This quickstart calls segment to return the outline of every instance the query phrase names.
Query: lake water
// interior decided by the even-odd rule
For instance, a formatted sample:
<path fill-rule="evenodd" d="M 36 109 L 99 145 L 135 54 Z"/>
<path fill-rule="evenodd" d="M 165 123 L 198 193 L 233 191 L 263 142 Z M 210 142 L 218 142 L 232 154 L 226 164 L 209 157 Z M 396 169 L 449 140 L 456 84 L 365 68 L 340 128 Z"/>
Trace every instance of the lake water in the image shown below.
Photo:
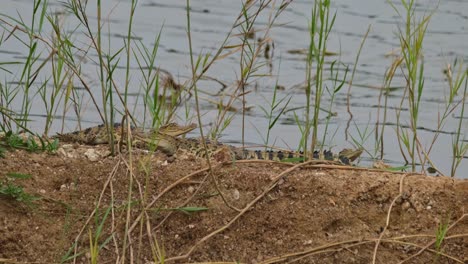
<path fill-rule="evenodd" d="M 391 66 L 394 56 L 387 55 L 399 52 L 399 28 L 403 28 L 402 20 L 387 1 L 366 0 L 355 2 L 341 0 L 332 2 L 332 9 L 336 14 L 336 21 L 326 49 L 338 55 L 327 57 L 327 61 L 340 60 L 352 70 L 360 46 L 369 27 L 370 31 L 364 45 L 357 65 L 350 97 L 350 109 L 354 117 L 350 123 L 347 108 L 347 93 L 350 84 L 345 84 L 334 100 L 332 111 L 337 114 L 329 120 L 327 140 L 323 143 L 337 151 L 344 147 L 352 147 L 351 137 L 359 138 L 359 131 L 370 135 L 364 143 L 367 150 L 375 149 L 374 130 L 377 117 L 380 90 L 386 70 Z M 294 120 L 294 112 L 302 120 L 304 119 L 305 93 L 303 87 L 306 69 L 306 55 L 294 52 L 309 47 L 308 22 L 311 16 L 312 1 L 293 1 L 289 7 L 281 14 L 269 36 L 274 44 L 271 68 L 267 66 L 260 68 L 259 73 L 272 75 L 253 79 L 247 88 L 246 105 L 255 107 L 245 116 L 246 145 L 263 144 L 268 126 L 268 122 L 260 106 L 268 108 L 276 82 L 286 89 L 278 91 L 278 98 L 292 98 L 286 110 L 271 132 L 269 142 L 281 147 L 296 149 L 300 138 L 300 132 Z M 418 19 L 436 9 L 430 21 L 424 43 L 424 60 L 425 84 L 419 119 L 419 132 L 421 144 L 427 149 L 436 135 L 438 114 L 443 112 L 448 86 L 443 70 L 456 59 L 468 61 L 468 1 L 418 1 L 415 14 Z M 138 1 L 133 27 L 133 37 L 150 46 L 154 44 L 155 36 L 162 30 L 160 44 L 156 64 L 173 75 L 177 82 L 183 83 L 191 77 L 186 21 L 185 1 L 152 1 Z M 216 52 L 241 10 L 241 1 L 223 0 L 200 0 L 191 2 L 192 33 L 193 49 L 195 53 Z M 404 162 L 399 150 L 396 132 L 396 111 L 400 106 L 405 84 L 403 73 L 399 69 L 392 84 L 395 88 L 388 97 L 388 113 L 384 139 L 384 157 L 386 162 L 394 166 L 401 166 Z M 115 52 L 123 46 L 128 24 L 131 1 L 108 0 L 103 2 L 104 34 L 110 30 L 111 51 Z M 446 121 L 430 154 L 431 158 L 442 172 L 449 175 L 452 155 L 451 145 L 458 126 L 460 111 L 459 107 Z M 221 85 L 214 81 L 201 81 L 198 86 L 201 92 L 201 110 L 206 130 L 216 119 L 219 110 L 209 100 L 218 101 Z M 232 91 L 239 74 L 239 54 L 217 61 L 206 74 L 228 85 L 226 92 Z M 5 15 L 22 19 L 29 26 L 33 2 L 29 0 L 2 0 L 1 18 L 13 24 Z M 131 107 L 138 119 L 142 117 L 141 96 L 141 77 L 137 62 L 133 58 L 130 71 Z M 0 46 L 0 62 L 24 61 L 27 55 L 27 48 L 17 39 L 11 37 Z M 96 65 L 96 53 L 91 51 L 82 63 L 82 74 L 100 103 L 99 71 Z M 221 142 L 239 143 L 241 139 L 242 116 L 237 114 L 222 135 Z M 84 91 L 84 110 L 81 117 L 83 127 L 92 126 L 102 122 Z M 32 111 L 34 120 L 29 126 L 37 131 L 43 129 L 45 110 L 37 95 L 33 101 Z M 1 82 L 13 84 L 21 77 L 21 66 L 7 65 L 11 73 L 0 70 Z M 113 76 L 120 90 L 124 87 L 126 59 L 123 55 Z M 90 42 L 83 28 L 79 28 L 73 35 L 74 44 L 84 49 Z M 268 20 L 269 9 L 255 23 L 256 37 L 262 36 Z M 77 122 L 73 111 L 68 111 L 64 131 L 76 130 Z M 97 22 L 95 1 L 89 1 L 87 12 L 93 29 Z M 185 109 L 189 109 L 189 117 L 194 117 L 194 101 L 190 99 L 186 108 L 182 107 L 178 113 L 180 119 L 186 120 Z M 401 114 L 401 123 L 410 126 L 408 104 L 405 100 Z M 48 11 L 61 13 L 64 9 L 60 1 L 50 0 Z M 71 15 L 61 16 L 69 33 L 77 22 Z M 458 177 L 468 177 L 468 162 L 464 158 L 457 173 Z M 326 115 L 322 112 L 319 137 L 323 137 Z M 41 36 L 50 40 L 50 26 L 46 25 Z M 51 69 L 43 69 L 44 75 L 37 78 L 36 83 L 44 81 Z M 62 129 L 60 120 L 56 120 L 51 130 L 58 131 Z M 368 166 L 373 162 L 366 153 L 361 163 Z M 322 101 L 322 107 L 328 108 L 330 97 L 326 95 Z M 228 44 L 239 44 L 239 37 L 230 37 Z M 15 100 L 13 106 L 17 112 L 21 106 L 20 100 Z M 467 130 L 466 120 L 461 129 L 463 139 Z M 403 13 L 401 3 L 396 0 L 395 6 Z M 5 29 L 12 30 L 9 26 L 0 21 Z M 16 34 L 26 40 L 26 36 L 17 31 Z M 75 80 L 77 89 L 83 86 Z M 109 42 L 106 37 L 103 41 L 107 47 Z M 43 58 L 49 54 L 43 49 Z M 349 121 L 350 125 L 346 136 L 346 128 Z M 264 63 L 265 59 L 261 58 L 258 63 Z"/>

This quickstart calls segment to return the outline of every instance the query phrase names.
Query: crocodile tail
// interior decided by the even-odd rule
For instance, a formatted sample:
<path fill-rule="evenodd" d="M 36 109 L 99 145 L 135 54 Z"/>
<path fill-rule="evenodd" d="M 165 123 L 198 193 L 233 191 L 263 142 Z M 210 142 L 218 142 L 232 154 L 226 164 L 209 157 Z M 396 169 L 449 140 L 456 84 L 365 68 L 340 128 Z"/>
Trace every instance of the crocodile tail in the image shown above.
<path fill-rule="evenodd" d="M 286 151 L 260 150 L 235 149 L 234 151 L 236 159 L 241 160 L 264 160 L 279 161 L 283 161 L 287 159 L 300 158 L 302 158 L 302 154 L 290 151 Z"/>

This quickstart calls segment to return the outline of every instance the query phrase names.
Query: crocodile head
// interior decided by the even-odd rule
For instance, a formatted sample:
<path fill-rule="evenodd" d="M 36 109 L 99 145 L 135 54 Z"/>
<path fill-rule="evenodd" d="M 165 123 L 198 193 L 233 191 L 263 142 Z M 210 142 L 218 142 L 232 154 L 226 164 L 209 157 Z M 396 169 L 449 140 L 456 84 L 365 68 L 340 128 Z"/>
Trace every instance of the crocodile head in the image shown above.
<path fill-rule="evenodd" d="M 363 152 L 363 149 L 361 148 L 357 149 L 343 149 L 343 150 L 339 152 L 339 157 L 342 158 L 346 158 L 350 161 L 352 162 L 358 158 L 360 157 Z"/>
<path fill-rule="evenodd" d="M 160 127 L 158 133 L 161 134 L 170 136 L 175 137 L 185 134 L 193 130 L 197 127 L 197 125 L 192 123 L 192 124 L 184 126 L 182 126 L 176 123 L 170 123 Z"/>

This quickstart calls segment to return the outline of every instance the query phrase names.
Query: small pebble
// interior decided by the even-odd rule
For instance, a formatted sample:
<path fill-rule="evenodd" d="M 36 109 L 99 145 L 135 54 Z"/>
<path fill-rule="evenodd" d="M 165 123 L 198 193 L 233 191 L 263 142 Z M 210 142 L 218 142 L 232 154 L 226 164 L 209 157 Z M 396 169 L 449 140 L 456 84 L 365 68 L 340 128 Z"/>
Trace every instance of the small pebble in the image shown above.
<path fill-rule="evenodd" d="M 94 149 L 87 149 L 85 153 L 84 154 L 90 161 L 95 162 L 93 161 L 98 161 L 100 159 L 100 155 L 96 153 L 96 150 Z"/>
<path fill-rule="evenodd" d="M 236 188 L 233 192 L 233 196 L 234 200 L 239 200 L 240 198 L 240 193 Z"/>
<path fill-rule="evenodd" d="M 411 204 L 407 201 L 405 201 L 402 205 L 402 209 L 404 210 L 408 210 L 411 206 Z"/>

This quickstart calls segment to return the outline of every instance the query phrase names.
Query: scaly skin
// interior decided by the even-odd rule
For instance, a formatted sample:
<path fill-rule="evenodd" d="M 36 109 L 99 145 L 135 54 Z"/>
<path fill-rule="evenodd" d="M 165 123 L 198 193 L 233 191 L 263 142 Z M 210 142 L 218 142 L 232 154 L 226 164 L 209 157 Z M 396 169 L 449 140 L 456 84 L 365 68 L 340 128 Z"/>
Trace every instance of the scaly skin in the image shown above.
<path fill-rule="evenodd" d="M 176 123 L 170 123 L 166 125 L 160 127 L 158 133 L 170 136 L 175 137 L 186 134 L 191 131 L 197 128 L 197 125 L 192 123 L 192 124 L 184 126 L 181 126 Z"/>
<path fill-rule="evenodd" d="M 197 156 L 205 156 L 206 152 L 200 139 L 190 138 L 181 138 L 177 136 L 186 134 L 197 127 L 193 124 L 185 126 L 181 126 L 175 123 L 171 123 L 163 126 L 157 131 L 152 130 L 148 132 L 141 131 L 140 129 L 132 128 L 132 144 L 135 148 L 153 150 L 157 149 L 169 155 L 175 154 L 178 149 L 183 149 Z M 274 160 L 278 161 L 296 159 L 302 159 L 304 154 L 291 151 L 262 151 L 258 150 L 254 151 L 223 144 L 207 140 L 208 155 L 212 156 L 222 151 L 227 151 L 229 156 L 234 160 L 256 159 L 257 160 Z M 107 131 L 104 125 L 101 125 L 83 130 L 65 134 L 59 134 L 55 137 L 62 141 L 94 145 L 99 144 L 109 144 Z M 316 151 L 312 154 L 314 159 L 323 160 L 335 161 L 341 164 L 349 165 L 362 154 L 362 149 L 353 150 L 351 149 L 343 149 L 338 155 L 326 150 L 322 152 Z M 114 124 L 115 141 L 120 142 L 122 137 L 122 133 L 126 134 L 126 129 L 122 129 L 121 124 Z"/>
<path fill-rule="evenodd" d="M 58 134 L 53 137 L 65 142 L 75 142 L 83 144 L 95 145 L 100 144 L 109 144 L 107 128 L 103 125 L 93 127 L 87 128 L 86 129 L 64 134 Z M 137 128 L 132 127 L 131 130 L 132 136 L 136 138 L 151 138 L 159 134 L 164 135 L 175 137 L 185 134 L 195 129 L 197 125 L 193 124 L 185 126 L 181 126 L 175 123 L 170 123 L 160 127 L 158 131 L 152 130 L 148 132 L 145 132 Z M 120 141 L 122 137 L 122 134 L 126 135 L 127 128 L 122 126 L 120 123 L 115 123 L 113 127 L 114 134 L 116 142 Z"/>

